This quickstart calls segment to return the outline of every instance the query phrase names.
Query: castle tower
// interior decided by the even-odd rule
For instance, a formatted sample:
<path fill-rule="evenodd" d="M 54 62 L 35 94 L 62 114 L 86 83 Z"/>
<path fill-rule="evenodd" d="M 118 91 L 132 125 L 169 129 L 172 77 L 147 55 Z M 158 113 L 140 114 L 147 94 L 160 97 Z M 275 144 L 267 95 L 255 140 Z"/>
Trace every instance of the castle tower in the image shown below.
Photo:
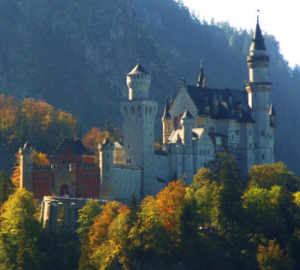
<path fill-rule="evenodd" d="M 267 73 L 270 62 L 266 49 L 263 37 L 261 31 L 258 18 L 255 31 L 247 59 L 247 63 L 249 68 L 249 82 L 246 83 L 245 87 L 248 94 L 248 103 L 251 109 L 251 113 L 252 117 L 255 122 L 254 135 L 253 133 L 254 145 L 254 164 L 261 164 L 265 163 L 270 164 L 274 162 L 274 129 L 271 129 L 270 124 L 270 117 L 269 113 L 270 107 L 270 94 L 272 83 L 268 81 Z"/>
<path fill-rule="evenodd" d="M 162 142 L 164 146 L 167 142 L 169 137 L 174 129 L 173 124 L 173 120 L 169 112 L 169 108 L 170 109 L 168 100 L 167 99 L 166 105 L 164 111 L 164 113 L 161 120 L 162 122 L 163 131 L 162 134 Z"/>
<path fill-rule="evenodd" d="M 128 100 L 121 101 L 121 111 L 123 118 L 124 146 L 126 154 L 126 163 L 143 168 L 142 191 L 142 197 L 151 194 L 155 194 L 156 191 L 154 187 L 156 182 L 155 175 L 154 177 L 155 169 L 154 144 L 154 122 L 157 111 L 157 102 L 149 99 L 149 89 L 151 81 L 151 76 L 145 70 L 139 62 L 131 72 L 127 74 Z"/>
<path fill-rule="evenodd" d="M 19 148 L 20 169 L 20 188 L 24 188 L 30 192 L 33 192 L 33 165 L 33 148 L 26 142 L 23 148 Z"/>
<path fill-rule="evenodd" d="M 193 130 L 194 120 L 193 116 L 188 112 L 190 111 L 185 111 L 185 112 L 181 118 L 181 122 L 183 134 L 183 143 L 184 147 L 183 152 L 183 172 L 186 176 L 186 180 L 187 184 L 191 184 L 193 180 L 193 163 L 194 165 L 193 158 Z"/>
<path fill-rule="evenodd" d="M 113 154 L 114 150 L 114 144 L 110 142 L 108 138 L 107 138 L 102 142 L 103 143 L 98 145 L 99 155 L 100 178 L 100 196 L 106 198 L 112 195 L 113 190 L 110 181 L 112 178 L 113 166 L 114 158 Z"/>

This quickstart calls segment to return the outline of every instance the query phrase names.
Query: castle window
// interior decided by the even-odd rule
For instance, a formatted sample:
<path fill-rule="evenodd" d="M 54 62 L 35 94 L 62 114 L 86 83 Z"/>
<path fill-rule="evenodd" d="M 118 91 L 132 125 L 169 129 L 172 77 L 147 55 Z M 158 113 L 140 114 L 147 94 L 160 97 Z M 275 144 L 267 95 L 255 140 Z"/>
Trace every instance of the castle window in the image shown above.
<path fill-rule="evenodd" d="M 89 187 L 86 187 L 86 191 L 90 192 L 88 191 L 90 190 Z"/>
<path fill-rule="evenodd" d="M 252 136 L 252 130 L 249 130 L 248 133 L 249 136 Z"/>
<path fill-rule="evenodd" d="M 95 185 L 95 191 L 99 190 L 98 189 L 97 185 L 96 187 Z"/>
<path fill-rule="evenodd" d="M 262 159 L 263 161 L 265 157 L 264 158 L 264 154 L 263 153 L 261 157 Z"/>
<path fill-rule="evenodd" d="M 130 149 L 130 144 L 128 144 L 128 149 Z"/>
<path fill-rule="evenodd" d="M 44 178 L 45 181 L 49 180 L 48 179 L 48 175 L 45 175 Z"/>
<path fill-rule="evenodd" d="M 263 130 L 261 130 L 261 136 L 265 136 L 265 131 Z"/>
<path fill-rule="evenodd" d="M 253 144 L 249 143 L 249 149 L 252 149 L 252 145 Z"/>
<path fill-rule="evenodd" d="M 88 172 L 86 175 L 86 179 L 89 179 L 90 178 L 90 174 Z"/>
<path fill-rule="evenodd" d="M 239 135 L 239 130 L 237 128 L 235 131 L 235 135 Z"/>
<path fill-rule="evenodd" d="M 40 180 L 40 176 L 38 175 L 36 175 L 35 178 L 36 181 L 39 181 Z"/>
<path fill-rule="evenodd" d="M 209 133 L 214 132 L 214 127 L 209 127 L 209 132 L 211 132 Z"/>

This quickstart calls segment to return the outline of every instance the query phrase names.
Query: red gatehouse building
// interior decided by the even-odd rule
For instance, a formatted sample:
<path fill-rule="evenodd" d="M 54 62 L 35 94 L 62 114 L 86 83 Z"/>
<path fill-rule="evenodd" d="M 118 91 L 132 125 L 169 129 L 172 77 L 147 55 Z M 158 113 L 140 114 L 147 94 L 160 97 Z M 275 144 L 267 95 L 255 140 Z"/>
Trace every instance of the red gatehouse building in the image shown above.
<path fill-rule="evenodd" d="M 83 198 L 92 198 L 99 197 L 100 193 L 100 172 L 99 165 L 94 154 L 88 153 L 80 140 L 73 140 L 65 138 L 61 143 L 53 154 L 49 156 L 50 165 L 46 166 L 36 166 L 33 162 L 33 155 L 34 149 L 27 144 L 19 150 L 20 156 L 20 187 L 26 188 L 29 191 L 33 192 L 36 198 L 41 199 L 45 196 L 54 195 L 62 196 L 67 195 L 70 197 Z"/>

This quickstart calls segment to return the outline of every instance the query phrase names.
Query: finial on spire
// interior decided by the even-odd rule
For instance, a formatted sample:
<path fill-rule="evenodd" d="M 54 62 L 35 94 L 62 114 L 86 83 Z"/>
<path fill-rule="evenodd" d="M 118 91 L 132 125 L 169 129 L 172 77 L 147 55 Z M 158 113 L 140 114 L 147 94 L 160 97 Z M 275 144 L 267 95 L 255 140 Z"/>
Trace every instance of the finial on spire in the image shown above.
<path fill-rule="evenodd" d="M 186 85 L 186 81 L 184 77 L 182 77 L 182 84 L 185 85 Z"/>
<path fill-rule="evenodd" d="M 137 64 L 141 64 L 139 63 L 141 62 L 138 58 L 137 63 Z"/>
<path fill-rule="evenodd" d="M 255 10 L 257 11 L 257 23 L 259 23 L 259 15 L 260 9 Z"/>

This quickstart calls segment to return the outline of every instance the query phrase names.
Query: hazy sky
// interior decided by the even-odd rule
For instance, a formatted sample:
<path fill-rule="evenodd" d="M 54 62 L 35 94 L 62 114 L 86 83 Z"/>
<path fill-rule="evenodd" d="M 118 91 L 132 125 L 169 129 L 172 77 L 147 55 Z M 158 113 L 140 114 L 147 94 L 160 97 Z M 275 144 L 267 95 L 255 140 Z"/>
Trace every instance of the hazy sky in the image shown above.
<path fill-rule="evenodd" d="M 184 4 L 201 16 L 200 19 L 204 19 L 209 22 L 213 17 L 216 23 L 220 21 L 227 22 L 234 27 L 250 30 L 255 28 L 256 22 L 257 10 L 259 9 L 260 24 L 262 31 L 274 36 L 280 44 L 280 49 L 285 58 L 291 66 L 298 64 L 300 67 L 300 35 L 299 31 L 300 23 L 300 0 L 287 0 L 283 1 L 275 0 L 251 0 L 247 1 L 243 0 L 183 0 Z"/>

